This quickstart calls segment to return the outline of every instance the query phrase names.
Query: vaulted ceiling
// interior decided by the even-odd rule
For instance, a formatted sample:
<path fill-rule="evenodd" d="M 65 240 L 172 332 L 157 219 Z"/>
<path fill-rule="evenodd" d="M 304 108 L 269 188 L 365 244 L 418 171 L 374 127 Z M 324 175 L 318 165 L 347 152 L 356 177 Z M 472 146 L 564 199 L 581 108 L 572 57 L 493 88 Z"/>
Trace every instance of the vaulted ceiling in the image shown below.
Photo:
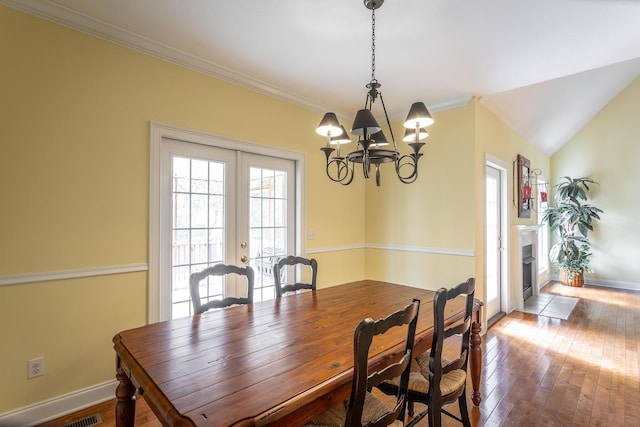
<path fill-rule="evenodd" d="M 411 103 L 422 99 L 433 112 L 466 103 L 473 95 L 522 136 L 551 156 L 640 73 L 640 0 L 388 0 L 376 12 L 376 72 L 391 119 L 402 119 Z M 235 0 L 0 0 L 3 4 L 191 68 L 318 111 L 336 111 L 346 125 L 364 103 L 365 85 L 371 79 L 371 13 L 360 0 L 281 0 L 275 1 Z"/>

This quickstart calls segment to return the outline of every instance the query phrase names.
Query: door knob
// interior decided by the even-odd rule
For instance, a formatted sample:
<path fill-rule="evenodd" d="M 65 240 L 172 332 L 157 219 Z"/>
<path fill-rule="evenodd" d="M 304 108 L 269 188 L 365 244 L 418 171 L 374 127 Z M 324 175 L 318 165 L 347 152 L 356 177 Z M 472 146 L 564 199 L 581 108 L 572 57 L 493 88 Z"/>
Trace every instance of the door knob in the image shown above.
<path fill-rule="evenodd" d="M 242 242 L 240 245 L 242 249 L 246 249 L 247 245 L 247 242 Z"/>
<path fill-rule="evenodd" d="M 242 261 L 240 262 L 247 263 L 248 259 L 249 258 L 245 255 L 243 255 L 243 257 L 242 255 L 240 259 Z"/>

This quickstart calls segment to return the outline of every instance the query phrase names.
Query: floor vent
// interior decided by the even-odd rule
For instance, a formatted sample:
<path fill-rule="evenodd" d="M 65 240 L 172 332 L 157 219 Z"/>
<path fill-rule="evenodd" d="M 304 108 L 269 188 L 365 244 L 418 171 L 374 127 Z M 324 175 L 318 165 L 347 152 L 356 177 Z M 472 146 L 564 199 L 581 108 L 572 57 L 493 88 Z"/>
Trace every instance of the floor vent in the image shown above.
<path fill-rule="evenodd" d="M 80 420 L 64 425 L 63 427 L 87 427 L 92 426 L 103 423 L 99 414 L 95 414 L 84 418 Z"/>

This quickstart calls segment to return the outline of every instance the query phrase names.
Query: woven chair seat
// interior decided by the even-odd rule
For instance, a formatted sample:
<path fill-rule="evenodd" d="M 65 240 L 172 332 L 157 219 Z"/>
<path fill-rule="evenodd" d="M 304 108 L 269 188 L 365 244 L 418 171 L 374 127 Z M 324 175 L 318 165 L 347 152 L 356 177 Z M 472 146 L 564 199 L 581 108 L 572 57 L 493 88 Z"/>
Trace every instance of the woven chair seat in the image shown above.
<path fill-rule="evenodd" d="M 426 394 L 428 393 L 429 385 L 429 351 L 420 355 L 412 362 L 409 380 L 409 390 Z M 458 390 L 463 386 L 466 380 L 466 371 L 459 369 L 443 375 L 440 385 L 442 395 L 446 395 Z M 399 387 L 400 377 L 385 382 L 398 387 Z M 443 359 L 443 365 L 449 364 L 447 360 Z"/>
<path fill-rule="evenodd" d="M 347 413 L 347 401 L 343 401 L 326 411 L 307 425 L 319 427 L 340 427 L 344 426 Z M 362 420 L 363 424 L 374 420 L 388 412 L 389 408 L 386 406 L 378 399 L 370 393 L 366 393 Z M 403 425 L 398 419 L 390 426 L 397 427 L 402 427 Z"/>

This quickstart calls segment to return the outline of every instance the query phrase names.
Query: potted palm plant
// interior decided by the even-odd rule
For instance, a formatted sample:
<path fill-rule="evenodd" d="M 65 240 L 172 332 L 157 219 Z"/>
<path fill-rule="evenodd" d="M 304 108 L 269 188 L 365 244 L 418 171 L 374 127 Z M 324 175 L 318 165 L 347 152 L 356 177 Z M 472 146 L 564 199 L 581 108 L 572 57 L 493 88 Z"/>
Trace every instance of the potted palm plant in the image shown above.
<path fill-rule="evenodd" d="M 547 222 L 552 233 L 556 234 L 558 240 L 552 247 L 549 254 L 550 261 L 559 268 L 559 278 L 561 283 L 572 286 L 582 286 L 584 282 L 584 273 L 592 272 L 589 266 L 589 262 L 591 246 L 588 236 L 588 232 L 593 230 L 593 222 L 600 219 L 602 210 L 587 203 L 588 199 L 587 194 L 590 184 L 598 184 L 597 182 L 585 177 L 574 179 L 565 175 L 559 183 L 555 185 L 555 207 L 549 206 L 545 212 L 542 221 Z"/>

